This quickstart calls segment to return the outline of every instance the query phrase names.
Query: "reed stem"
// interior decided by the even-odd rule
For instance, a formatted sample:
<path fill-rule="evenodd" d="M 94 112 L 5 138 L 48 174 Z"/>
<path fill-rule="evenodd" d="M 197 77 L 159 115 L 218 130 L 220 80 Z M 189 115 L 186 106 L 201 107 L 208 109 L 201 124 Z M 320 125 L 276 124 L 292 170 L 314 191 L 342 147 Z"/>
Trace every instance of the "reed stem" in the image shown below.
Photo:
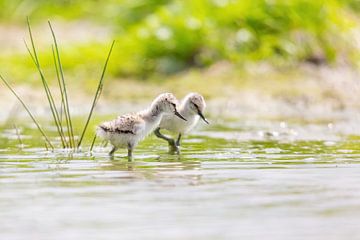
<path fill-rule="evenodd" d="M 60 73 L 62 88 L 63 92 L 62 96 L 64 97 L 64 111 L 68 132 L 70 146 L 71 148 L 75 148 L 75 144 L 73 128 L 71 116 L 69 108 L 69 104 L 67 92 L 64 75 L 59 51 L 56 37 L 50 21 L 48 21 L 48 24 L 51 31 L 55 48 L 56 58 Z"/>
<path fill-rule="evenodd" d="M 102 72 L 97 89 L 94 97 L 90 111 L 87 119 L 83 130 L 77 146 L 78 148 L 80 147 L 85 134 L 90 121 L 95 107 L 100 96 L 102 91 L 104 82 L 104 78 L 108 63 L 109 60 L 112 52 L 115 41 L 112 42 L 112 43 L 106 59 Z"/>
<path fill-rule="evenodd" d="M 62 145 L 65 149 L 65 143 L 66 139 L 64 138 L 61 124 L 58 112 L 55 103 L 53 96 L 45 78 L 45 77 L 41 68 L 37 53 L 35 46 L 35 42 L 34 41 L 30 24 L 29 17 L 27 20 L 29 34 L 31 42 L 33 52 L 32 54 L 30 49 L 26 43 L 25 41 L 25 44 L 30 56 L 34 63 L 40 75 L 44 89 L 46 94 L 50 109 L 52 113 L 55 125 L 57 129 L 59 135 L 61 139 Z"/>
<path fill-rule="evenodd" d="M 95 141 L 97 137 L 97 135 L 95 134 L 91 144 L 91 146 L 89 150 L 91 152 L 92 152 L 94 144 L 95 144 Z"/>
<path fill-rule="evenodd" d="M 1 74 L 0 77 L 0 78 L 9 89 L 19 101 L 24 108 L 27 112 L 35 124 L 38 129 L 45 139 L 46 142 L 44 143 L 48 143 L 51 148 L 54 149 L 54 147 L 45 133 L 38 122 L 33 115 L 27 106 L 24 102 L 16 92 L 5 79 Z"/>
<path fill-rule="evenodd" d="M 66 140 L 64 132 L 62 125 L 63 121 L 63 117 L 64 99 L 64 93 L 60 78 L 59 71 L 56 59 L 56 57 L 53 45 L 52 46 L 52 50 L 54 65 L 56 71 L 56 75 L 59 88 L 61 97 L 60 112 L 59 120 L 60 124 L 60 127 L 61 133 L 65 141 L 64 141 L 67 148 L 70 146 Z"/>

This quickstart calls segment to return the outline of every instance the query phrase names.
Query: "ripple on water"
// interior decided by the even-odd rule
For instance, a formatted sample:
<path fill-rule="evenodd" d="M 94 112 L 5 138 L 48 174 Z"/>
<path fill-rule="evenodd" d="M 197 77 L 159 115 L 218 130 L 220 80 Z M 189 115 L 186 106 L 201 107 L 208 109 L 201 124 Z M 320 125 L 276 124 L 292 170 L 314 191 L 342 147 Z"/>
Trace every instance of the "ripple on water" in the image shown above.
<path fill-rule="evenodd" d="M 252 123 L 233 122 L 228 126 L 215 125 L 184 138 L 181 155 L 168 154 L 166 144 L 153 137 L 142 142 L 136 150 L 134 162 L 127 162 L 126 151 L 118 151 L 112 161 L 107 155 L 109 149 L 96 146 L 92 154 L 85 152 L 72 153 L 67 151 L 48 152 L 43 148 L 25 148 L 21 150 L 16 147 L 17 139 L 4 135 L 0 136 L 0 144 L 10 144 L 8 148 L 0 149 L 0 211 L 4 220 L 0 226 L 0 239 L 49 239 L 118 239 L 120 235 L 122 239 L 221 239 L 258 238 L 289 239 L 295 236 L 306 236 L 311 239 L 356 239 L 360 232 L 356 223 L 360 212 L 360 187 L 359 183 L 360 151 L 356 135 L 349 137 L 338 131 L 336 121 L 330 130 L 327 124 L 294 124 L 263 121 Z"/>

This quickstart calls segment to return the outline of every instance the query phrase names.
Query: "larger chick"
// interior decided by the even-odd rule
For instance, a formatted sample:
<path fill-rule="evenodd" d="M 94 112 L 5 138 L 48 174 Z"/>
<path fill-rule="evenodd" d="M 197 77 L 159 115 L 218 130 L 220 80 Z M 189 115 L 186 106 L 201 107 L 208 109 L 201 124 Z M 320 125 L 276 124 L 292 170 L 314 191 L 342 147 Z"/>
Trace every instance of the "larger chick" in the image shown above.
<path fill-rule="evenodd" d="M 133 150 L 137 144 L 157 127 L 158 127 L 164 114 L 173 115 L 182 120 L 183 122 L 187 120 L 177 111 L 177 100 L 173 94 L 169 93 L 162 93 L 152 103 L 149 108 L 137 113 L 128 114 L 120 116 L 114 120 L 102 123 L 97 128 L 97 135 L 106 140 L 110 141 L 113 147 L 109 154 L 111 157 L 118 148 L 128 148 L 128 157 L 131 161 Z"/>

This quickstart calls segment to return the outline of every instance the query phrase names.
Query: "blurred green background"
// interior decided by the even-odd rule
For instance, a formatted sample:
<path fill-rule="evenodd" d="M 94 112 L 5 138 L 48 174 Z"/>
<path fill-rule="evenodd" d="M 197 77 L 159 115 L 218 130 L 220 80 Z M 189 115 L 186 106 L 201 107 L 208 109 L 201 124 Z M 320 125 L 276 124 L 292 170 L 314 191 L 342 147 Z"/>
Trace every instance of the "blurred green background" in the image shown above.
<path fill-rule="evenodd" d="M 5 39 L 12 38 L 7 36 L 15 33 L 11 29 L 16 28 L 20 43 L 23 37 L 27 38 L 25 18 L 29 15 L 37 41 L 43 67 L 51 75 L 53 65 L 50 45 L 41 40 L 51 36 L 45 24 L 48 19 L 52 21 L 60 42 L 65 71 L 79 81 L 88 81 L 97 79 L 112 39 L 117 41 L 108 71 L 108 76 L 112 79 L 132 79 L 143 81 L 154 78 L 159 79 L 196 69 L 206 69 L 221 61 L 230 64 L 238 71 L 249 71 L 243 67 L 248 63 L 266 63 L 271 66 L 295 68 L 304 63 L 320 66 L 330 66 L 345 65 L 357 68 L 359 61 L 356 38 L 358 34 L 360 4 L 359 0 L 255 0 L 249 1 L 231 0 L 113 0 L 0 0 L 0 33 Z M 13 47 L 10 52 L 4 39 L 0 51 L 0 71 L 7 74 L 14 82 L 38 82 L 37 75 L 23 44 Z M 77 31 L 82 41 L 76 41 Z M 81 35 L 88 30 L 89 34 Z"/>

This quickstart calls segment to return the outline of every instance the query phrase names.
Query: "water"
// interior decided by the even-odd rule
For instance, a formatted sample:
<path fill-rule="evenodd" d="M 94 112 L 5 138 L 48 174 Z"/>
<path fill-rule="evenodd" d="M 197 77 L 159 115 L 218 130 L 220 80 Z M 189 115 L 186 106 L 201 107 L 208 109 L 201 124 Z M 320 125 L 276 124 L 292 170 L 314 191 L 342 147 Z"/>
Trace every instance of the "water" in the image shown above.
<path fill-rule="evenodd" d="M 9 147 L 0 149 L 0 239 L 186 239 L 305 239 L 358 239 L 360 232 L 358 221 L 360 213 L 360 158 L 359 137 L 352 133 L 355 127 L 345 122 L 319 121 L 315 122 L 258 120 L 254 121 L 219 121 L 197 131 L 184 139 L 181 156 L 168 154 L 166 144 L 151 136 L 136 149 L 134 162 L 127 162 L 125 150 L 117 152 L 115 159 L 111 161 L 107 156 L 108 148 L 103 148 L 98 144 L 91 156 L 87 152 L 70 154 L 59 151 L 47 152 L 29 129 L 24 129 L 22 139 L 27 146 L 20 151 L 17 147 L 18 141 L 14 130 L 1 129 L 0 145 Z"/>

